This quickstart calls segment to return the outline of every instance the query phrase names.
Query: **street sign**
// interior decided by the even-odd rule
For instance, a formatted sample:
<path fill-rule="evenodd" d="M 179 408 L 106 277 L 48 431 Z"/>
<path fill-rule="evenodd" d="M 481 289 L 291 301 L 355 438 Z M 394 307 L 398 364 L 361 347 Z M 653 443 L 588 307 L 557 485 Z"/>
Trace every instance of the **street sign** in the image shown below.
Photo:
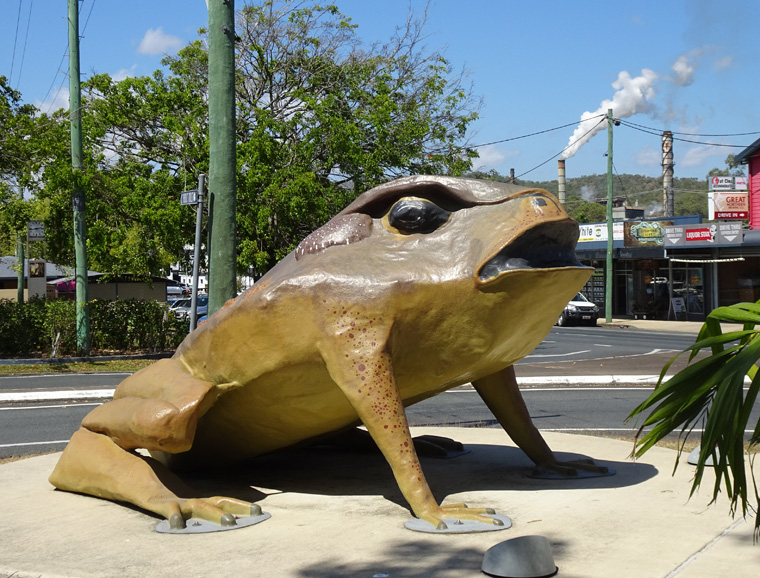
<path fill-rule="evenodd" d="M 45 230 L 43 221 L 39 220 L 32 220 L 27 222 L 27 241 L 45 241 Z"/>
<path fill-rule="evenodd" d="M 198 203 L 198 190 L 190 190 L 181 193 L 180 201 L 182 205 L 194 205 Z"/>

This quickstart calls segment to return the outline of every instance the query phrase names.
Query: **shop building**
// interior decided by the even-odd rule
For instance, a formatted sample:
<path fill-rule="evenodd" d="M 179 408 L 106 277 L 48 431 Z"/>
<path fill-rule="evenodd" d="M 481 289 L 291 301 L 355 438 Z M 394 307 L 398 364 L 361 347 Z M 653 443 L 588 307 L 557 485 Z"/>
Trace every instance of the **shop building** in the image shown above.
<path fill-rule="evenodd" d="M 700 215 L 643 220 L 616 221 L 613 227 L 612 316 L 700 321 L 714 308 L 742 301 L 757 301 L 760 297 L 760 231 L 743 230 L 741 221 L 703 223 Z M 606 283 L 607 223 L 580 225 L 581 233 L 576 252 L 581 263 L 594 267 L 594 273 L 582 292 L 606 313 L 605 293 Z"/>

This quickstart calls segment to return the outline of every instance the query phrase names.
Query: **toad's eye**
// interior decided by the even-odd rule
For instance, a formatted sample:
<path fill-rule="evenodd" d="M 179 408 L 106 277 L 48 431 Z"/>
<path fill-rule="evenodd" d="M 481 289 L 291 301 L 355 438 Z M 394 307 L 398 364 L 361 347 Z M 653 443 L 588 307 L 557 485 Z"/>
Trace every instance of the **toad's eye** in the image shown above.
<path fill-rule="evenodd" d="M 416 233 L 431 233 L 447 222 L 452 213 L 425 199 L 408 197 L 401 199 L 395 203 L 388 214 L 388 224 L 395 228 L 400 232 L 409 234 Z"/>

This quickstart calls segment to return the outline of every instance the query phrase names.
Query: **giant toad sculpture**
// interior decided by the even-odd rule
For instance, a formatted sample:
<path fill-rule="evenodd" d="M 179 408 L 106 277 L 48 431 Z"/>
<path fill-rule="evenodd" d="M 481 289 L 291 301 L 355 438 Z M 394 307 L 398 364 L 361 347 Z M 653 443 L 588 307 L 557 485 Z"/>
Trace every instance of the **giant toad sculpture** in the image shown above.
<path fill-rule="evenodd" d="M 563 463 L 557 460 L 531 421 L 511 367 L 541 342 L 568 301 L 588 279 L 591 270 L 578 264 L 574 252 L 579 230 L 552 195 L 544 191 L 490 182 L 442 177 L 417 176 L 396 180 L 364 193 L 331 221 L 311 235 L 240 298 L 231 301 L 187 337 L 171 359 L 161 360 L 125 379 L 116 390 L 113 400 L 91 411 L 69 443 L 49 480 L 58 488 L 131 503 L 166 518 L 173 529 L 182 529 L 190 517 L 233 527 L 239 517 L 259 513 L 258 506 L 232 498 L 189 498 L 172 468 L 197 464 L 222 466 L 363 424 L 391 467 L 399 487 L 417 518 L 445 530 L 445 518 L 501 524 L 488 510 L 437 504 L 426 482 L 407 423 L 404 407 L 470 381 L 515 443 L 543 470 L 567 476 L 605 474 L 606 469 L 587 462 Z M 139 447 L 151 451 L 152 459 L 135 452 Z"/>

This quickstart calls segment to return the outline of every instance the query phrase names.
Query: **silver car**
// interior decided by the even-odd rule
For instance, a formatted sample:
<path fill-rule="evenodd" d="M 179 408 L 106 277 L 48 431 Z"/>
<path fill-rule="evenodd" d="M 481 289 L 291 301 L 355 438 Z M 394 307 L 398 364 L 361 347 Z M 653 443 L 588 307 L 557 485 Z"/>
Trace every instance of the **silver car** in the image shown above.
<path fill-rule="evenodd" d="M 177 299 L 169 308 L 169 311 L 173 311 L 177 316 L 189 316 L 192 302 L 191 298 Z M 197 298 L 197 303 L 196 312 L 198 318 L 208 313 L 208 295 L 199 295 Z"/>

